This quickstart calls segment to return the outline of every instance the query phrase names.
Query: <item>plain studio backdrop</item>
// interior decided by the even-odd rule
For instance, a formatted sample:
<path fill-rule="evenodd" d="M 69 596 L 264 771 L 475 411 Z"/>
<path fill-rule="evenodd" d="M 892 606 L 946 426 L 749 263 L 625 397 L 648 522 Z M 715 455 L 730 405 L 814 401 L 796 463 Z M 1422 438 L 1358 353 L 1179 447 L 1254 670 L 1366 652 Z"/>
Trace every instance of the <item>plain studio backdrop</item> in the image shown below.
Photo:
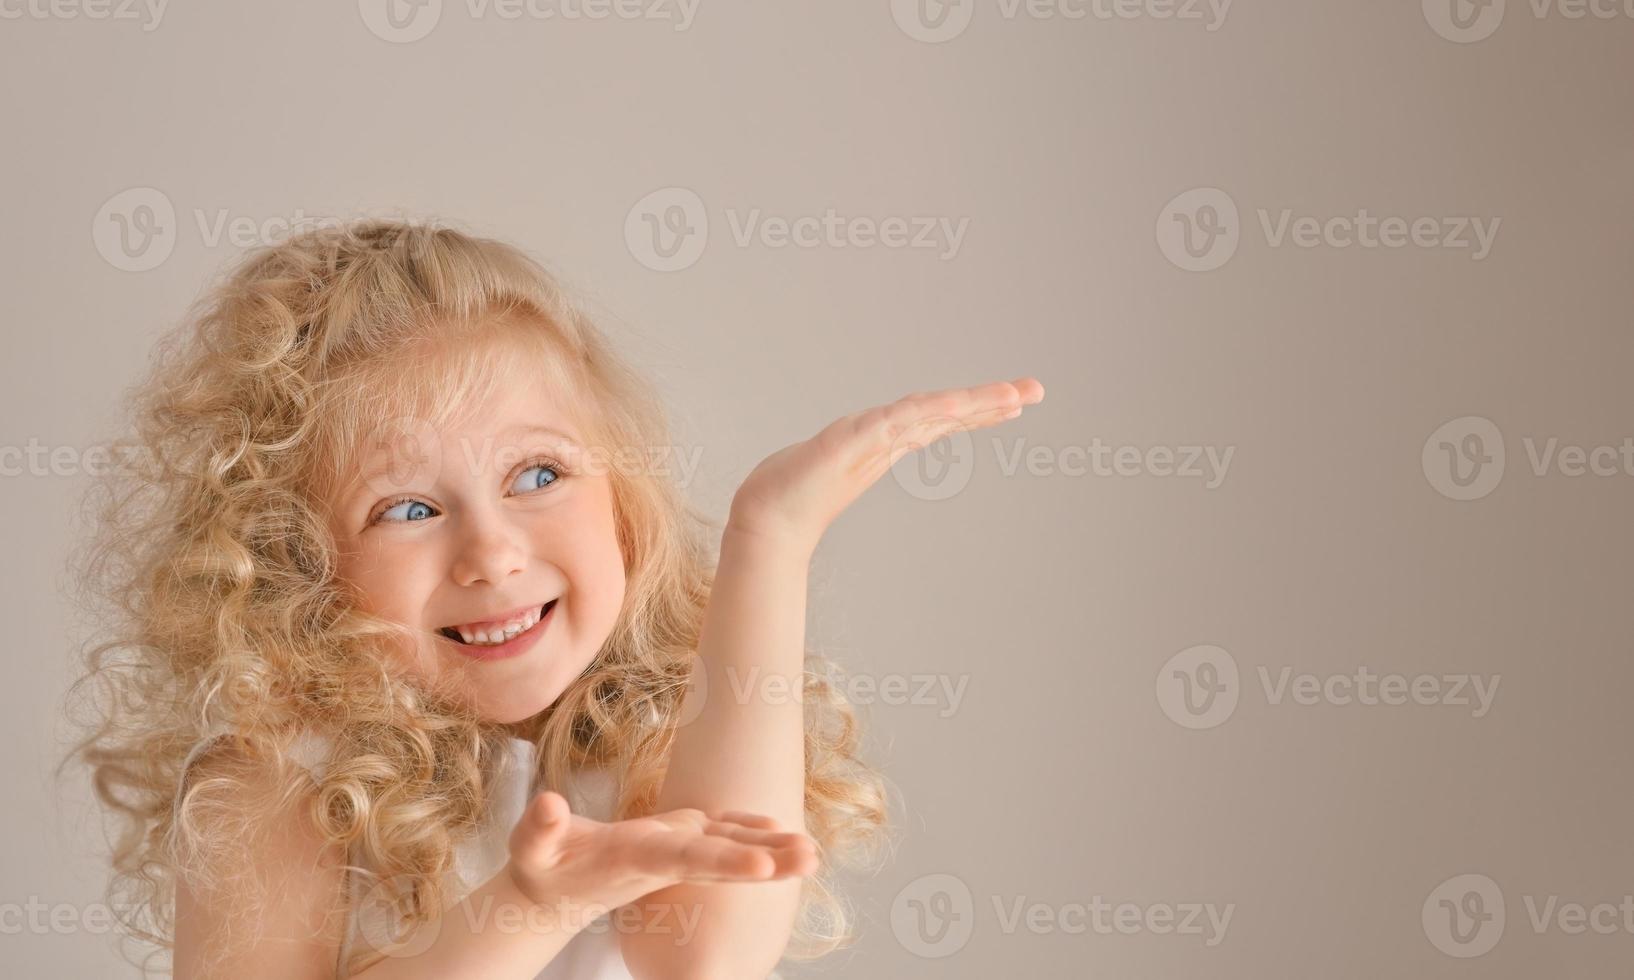
<path fill-rule="evenodd" d="M 861 933 L 855 947 L 787 975 L 872 978 L 1617 977 L 1634 961 L 1630 645 L 1634 188 L 1634 11 L 1621 2 L 1051 0 L 759 3 L 708 0 L 182 3 L 0 0 L 5 139 L 1 309 L 9 377 L 0 399 L 9 652 L 0 698 L 7 804 L 0 809 L 0 963 L 8 976 L 128 977 L 105 930 L 102 841 L 83 778 L 57 783 L 64 692 L 85 630 L 61 593 L 83 474 L 156 339 L 243 249 L 319 219 L 388 213 L 441 221 L 517 243 L 556 270 L 660 389 L 698 466 L 687 492 L 716 517 L 756 461 L 842 415 L 919 390 L 1036 375 L 1049 395 L 1021 419 L 901 464 L 833 526 L 814 559 L 809 637 L 853 672 L 871 759 L 890 775 L 897 842 L 878 872 L 848 879 Z"/>

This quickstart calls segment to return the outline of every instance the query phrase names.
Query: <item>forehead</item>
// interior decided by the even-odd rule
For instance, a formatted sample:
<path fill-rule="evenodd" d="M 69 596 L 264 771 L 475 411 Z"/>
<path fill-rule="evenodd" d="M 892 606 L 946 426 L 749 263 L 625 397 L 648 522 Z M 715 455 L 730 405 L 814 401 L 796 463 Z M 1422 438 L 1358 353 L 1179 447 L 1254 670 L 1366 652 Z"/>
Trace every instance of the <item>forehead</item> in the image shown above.
<path fill-rule="evenodd" d="M 493 336 L 434 345 L 360 366 L 343 387 L 350 396 L 333 408 L 328 477 L 319 482 L 346 495 L 359 488 L 359 483 L 385 466 L 407 477 L 406 464 L 433 450 L 445 457 L 464 451 L 462 458 L 492 458 L 495 451 L 510 446 L 558 445 L 569 448 L 594 438 L 585 386 L 549 343 L 518 341 L 514 336 Z"/>

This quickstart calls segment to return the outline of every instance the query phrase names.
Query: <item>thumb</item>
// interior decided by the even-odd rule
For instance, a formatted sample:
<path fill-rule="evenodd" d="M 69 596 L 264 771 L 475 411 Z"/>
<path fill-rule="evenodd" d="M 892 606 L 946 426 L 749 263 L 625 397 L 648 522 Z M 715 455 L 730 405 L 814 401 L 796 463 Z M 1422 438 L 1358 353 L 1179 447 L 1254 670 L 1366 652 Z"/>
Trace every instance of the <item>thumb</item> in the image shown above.
<path fill-rule="evenodd" d="M 542 791 L 534 796 L 518 821 L 510 839 L 510 848 L 513 859 L 522 864 L 534 867 L 548 867 L 554 864 L 571 818 L 570 808 L 565 798 L 559 793 L 552 791 Z"/>

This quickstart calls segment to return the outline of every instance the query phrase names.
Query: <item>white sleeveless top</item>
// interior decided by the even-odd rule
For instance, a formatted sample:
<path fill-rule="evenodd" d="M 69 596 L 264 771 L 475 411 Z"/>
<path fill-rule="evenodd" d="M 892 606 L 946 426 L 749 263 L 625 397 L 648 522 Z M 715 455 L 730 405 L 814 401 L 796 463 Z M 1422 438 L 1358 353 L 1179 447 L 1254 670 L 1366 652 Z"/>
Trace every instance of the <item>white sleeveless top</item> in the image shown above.
<path fill-rule="evenodd" d="M 488 820 L 480 833 L 457 844 L 454 856 L 456 881 L 449 881 L 448 905 L 452 905 L 500 871 L 508 859 L 508 836 L 531 798 L 536 748 L 532 742 L 510 737 L 505 741 L 509 756 L 502 760 L 490 797 Z M 619 949 L 619 934 L 605 915 L 574 935 L 534 980 L 632 980 Z M 571 773 L 562 790 L 573 812 L 599 820 L 611 821 L 618 788 L 612 774 L 595 769 Z M 363 882 L 356 876 L 348 875 L 353 913 L 339 955 L 337 976 L 345 978 L 347 954 L 356 942 L 369 942 L 365 936 L 384 937 L 389 931 L 383 926 L 371 927 L 367 909 L 359 910 Z M 306 733 L 292 746 L 292 756 L 320 780 L 330 750 L 327 738 L 316 733 Z M 196 743 L 184 763 L 184 776 L 187 768 L 215 736 Z"/>

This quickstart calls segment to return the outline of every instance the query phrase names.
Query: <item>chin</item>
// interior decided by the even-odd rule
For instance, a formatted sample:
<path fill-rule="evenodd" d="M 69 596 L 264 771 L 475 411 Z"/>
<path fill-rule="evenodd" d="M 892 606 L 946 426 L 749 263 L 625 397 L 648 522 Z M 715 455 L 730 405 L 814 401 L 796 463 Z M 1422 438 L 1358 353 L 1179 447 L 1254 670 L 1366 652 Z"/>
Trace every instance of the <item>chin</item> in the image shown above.
<path fill-rule="evenodd" d="M 487 722 L 502 724 L 515 724 L 536 716 L 554 704 L 589 664 L 591 658 L 564 657 L 561 650 L 554 650 L 545 655 L 543 651 L 534 651 L 508 666 L 520 669 L 485 670 L 481 668 L 468 676 L 472 684 L 468 695 L 480 716 Z"/>
<path fill-rule="evenodd" d="M 527 692 L 533 696 L 518 697 L 515 692 L 495 693 L 492 698 L 480 698 L 475 706 L 484 721 L 497 724 L 518 724 L 543 712 L 560 697 L 561 690 L 551 691 Z M 540 695 L 549 694 L 548 699 Z"/>

